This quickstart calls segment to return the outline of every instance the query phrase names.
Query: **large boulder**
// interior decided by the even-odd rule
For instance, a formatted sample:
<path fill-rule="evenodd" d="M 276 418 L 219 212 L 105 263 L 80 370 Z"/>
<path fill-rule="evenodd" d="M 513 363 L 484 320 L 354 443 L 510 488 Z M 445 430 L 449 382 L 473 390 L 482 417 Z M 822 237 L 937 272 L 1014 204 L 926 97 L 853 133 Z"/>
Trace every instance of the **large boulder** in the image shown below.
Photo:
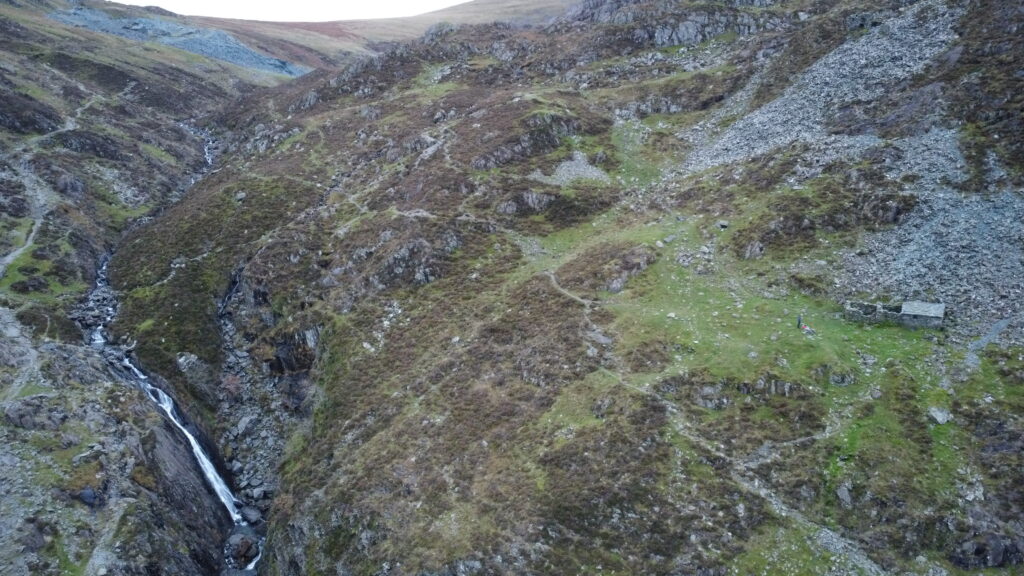
<path fill-rule="evenodd" d="M 237 566 L 246 566 L 258 557 L 260 552 L 260 547 L 259 538 L 254 529 L 248 526 L 242 525 L 236 525 L 232 530 L 225 547 L 225 552 L 227 557 L 234 561 Z"/>
<path fill-rule="evenodd" d="M 3 404 L 3 413 L 8 422 L 16 427 L 33 430 L 57 430 L 68 417 L 60 408 L 48 406 L 47 397 L 43 396 L 33 396 Z"/>

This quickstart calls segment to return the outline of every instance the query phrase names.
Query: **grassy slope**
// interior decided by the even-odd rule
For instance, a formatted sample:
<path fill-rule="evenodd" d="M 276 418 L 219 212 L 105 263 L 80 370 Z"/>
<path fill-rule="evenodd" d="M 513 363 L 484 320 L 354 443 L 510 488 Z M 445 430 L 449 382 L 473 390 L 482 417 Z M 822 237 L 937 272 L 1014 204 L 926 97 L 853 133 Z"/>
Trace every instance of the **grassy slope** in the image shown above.
<path fill-rule="evenodd" d="M 313 372 L 318 400 L 308 429 L 295 430 L 282 471 L 283 487 L 274 508 L 270 570 L 284 571 L 295 560 L 309 574 L 330 572 L 338 561 L 363 574 L 398 558 L 404 571 L 438 570 L 464 558 L 483 559 L 495 571 L 668 573 L 679 566 L 718 566 L 739 573 L 825 573 L 835 560 L 817 545 L 815 526 L 778 516 L 736 476 L 755 477 L 812 522 L 845 534 L 885 565 L 914 572 L 919 554 L 956 573 L 948 559 L 964 512 L 957 488 L 975 477 L 1012 495 L 1014 455 L 986 456 L 985 417 L 1013 423 L 1020 410 L 1019 351 L 992 352 L 954 402 L 941 386 L 943 373 L 961 362 L 938 333 L 847 323 L 826 296 L 835 246 L 855 245 L 861 232 L 884 223 L 836 218 L 859 206 L 845 173 L 873 167 L 836 164 L 801 190 L 786 183 L 795 150 L 709 173 L 657 182 L 678 149 L 664 147 L 675 130 L 699 120 L 716 99 L 705 91 L 736 89 L 728 75 L 749 73 L 741 61 L 699 77 L 678 71 L 581 95 L 540 77 L 525 91 L 493 60 L 477 55 L 452 77 L 434 80 L 445 61 L 427 55 L 386 61 L 371 100 L 352 96 L 358 84 L 327 94 L 320 105 L 287 121 L 301 131 L 248 161 L 245 180 L 229 174 L 209 181 L 192 201 L 128 244 L 117 266 L 122 286 L 132 291 L 121 329 L 136 333 L 158 367 L 180 350 L 210 353 L 191 333 L 146 340 L 144 326 L 186 319 L 202 338 L 212 338 L 215 300 L 242 259 L 251 282 L 266 288 L 274 327 L 252 325 L 256 361 L 272 362 L 282 337 L 319 325 L 324 334 Z M 490 169 L 468 168 L 479 155 L 530 132 L 534 119 L 556 116 L 580 121 L 578 133 Z M 438 258 L 433 283 L 387 278 L 386 261 L 407 241 L 439 245 L 450 232 L 461 238 L 457 249 Z M 604 158 L 612 183 L 577 182 L 561 188 L 524 178 L 538 168 L 546 173 L 576 150 Z M 613 124 L 606 117 L 645 90 L 682 97 L 685 112 Z M 639 247 L 654 259 L 615 294 L 604 289 Z M 236 192 L 266 189 L 257 181 L 276 186 L 268 202 L 240 205 Z M 423 157 L 416 135 L 447 138 L 443 152 Z M 199 259 L 168 282 L 155 286 L 178 256 Z M 527 211 L 520 200 L 529 191 L 552 195 L 545 209 Z M 958 422 L 938 425 L 927 417 L 928 408 L 949 408 Z M 900 201 L 890 187 L 866 178 L 871 196 Z M 740 258 L 753 239 L 766 245 L 763 260 Z M 289 540 L 299 526 L 309 526 L 324 539 Z M 439 126 L 431 121 L 438 109 L 461 112 Z M 797 313 L 817 331 L 812 337 L 794 328 Z M 786 225 L 795 213 L 813 220 L 811 227 Z M 515 216 L 497 210 L 506 202 L 520 202 Z M 855 503 L 848 509 L 837 493 L 844 486 Z M 768 442 L 775 456 L 762 460 L 757 451 Z M 334 269 L 342 270 L 338 285 L 323 282 Z M 313 200 L 316 183 L 327 185 L 327 194 Z M 597 70 L 621 60 L 592 63 Z"/>

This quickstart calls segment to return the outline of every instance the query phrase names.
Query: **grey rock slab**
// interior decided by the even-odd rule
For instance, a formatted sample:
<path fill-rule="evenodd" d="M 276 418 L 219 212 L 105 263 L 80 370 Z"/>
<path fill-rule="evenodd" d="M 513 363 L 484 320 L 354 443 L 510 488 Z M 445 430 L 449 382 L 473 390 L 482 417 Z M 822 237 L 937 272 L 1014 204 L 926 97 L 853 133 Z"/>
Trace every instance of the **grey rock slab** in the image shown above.
<path fill-rule="evenodd" d="M 246 506 L 241 509 L 240 513 L 245 521 L 250 524 L 255 524 L 259 523 L 262 519 L 262 514 L 257 508 L 250 506 Z"/>
<path fill-rule="evenodd" d="M 945 409 L 937 407 L 931 407 L 927 410 L 929 414 L 934 421 L 940 425 L 945 424 L 950 421 L 952 417 L 949 411 Z"/>

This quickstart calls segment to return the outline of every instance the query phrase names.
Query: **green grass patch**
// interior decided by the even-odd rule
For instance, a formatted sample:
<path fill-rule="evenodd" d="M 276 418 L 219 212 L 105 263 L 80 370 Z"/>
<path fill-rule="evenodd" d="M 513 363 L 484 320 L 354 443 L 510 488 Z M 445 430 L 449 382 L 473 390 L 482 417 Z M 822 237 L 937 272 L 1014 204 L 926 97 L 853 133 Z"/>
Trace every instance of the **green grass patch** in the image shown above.
<path fill-rule="evenodd" d="M 833 565 L 833 556 L 823 552 L 819 546 L 813 544 L 814 534 L 812 530 L 791 526 L 781 526 L 770 524 L 761 529 L 747 544 L 746 550 L 732 562 L 728 569 L 729 574 L 735 576 L 771 576 L 784 574 L 788 576 L 819 576 L 830 572 Z"/>
<path fill-rule="evenodd" d="M 154 145 L 143 142 L 140 142 L 139 145 L 147 155 L 157 160 L 162 163 L 172 166 L 177 166 L 178 164 L 177 160 L 174 156 L 162 149 Z"/>

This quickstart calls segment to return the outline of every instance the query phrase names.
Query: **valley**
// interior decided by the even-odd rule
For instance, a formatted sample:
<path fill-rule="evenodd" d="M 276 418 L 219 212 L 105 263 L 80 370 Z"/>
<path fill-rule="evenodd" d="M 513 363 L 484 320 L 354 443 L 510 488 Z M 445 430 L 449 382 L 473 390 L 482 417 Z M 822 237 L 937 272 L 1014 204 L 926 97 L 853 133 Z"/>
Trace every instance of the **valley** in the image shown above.
<path fill-rule="evenodd" d="M 409 20 L 292 24 L 190 18 L 106 3 L 17 0 L 0 6 L 0 562 L 0 574 L 460 574 L 944 575 L 1013 574 L 1024 564 L 1024 308 L 1024 77 L 1020 6 L 994 0 L 681 1 L 472 2 Z M 220 54 L 110 31 L 86 22 L 145 22 L 145 26 L 252 50 L 254 59 L 227 61 Z M 944 304 L 940 330 L 887 320 L 917 302 Z M 891 316 L 868 322 L 850 312 L 851 303 L 867 303 Z"/>

